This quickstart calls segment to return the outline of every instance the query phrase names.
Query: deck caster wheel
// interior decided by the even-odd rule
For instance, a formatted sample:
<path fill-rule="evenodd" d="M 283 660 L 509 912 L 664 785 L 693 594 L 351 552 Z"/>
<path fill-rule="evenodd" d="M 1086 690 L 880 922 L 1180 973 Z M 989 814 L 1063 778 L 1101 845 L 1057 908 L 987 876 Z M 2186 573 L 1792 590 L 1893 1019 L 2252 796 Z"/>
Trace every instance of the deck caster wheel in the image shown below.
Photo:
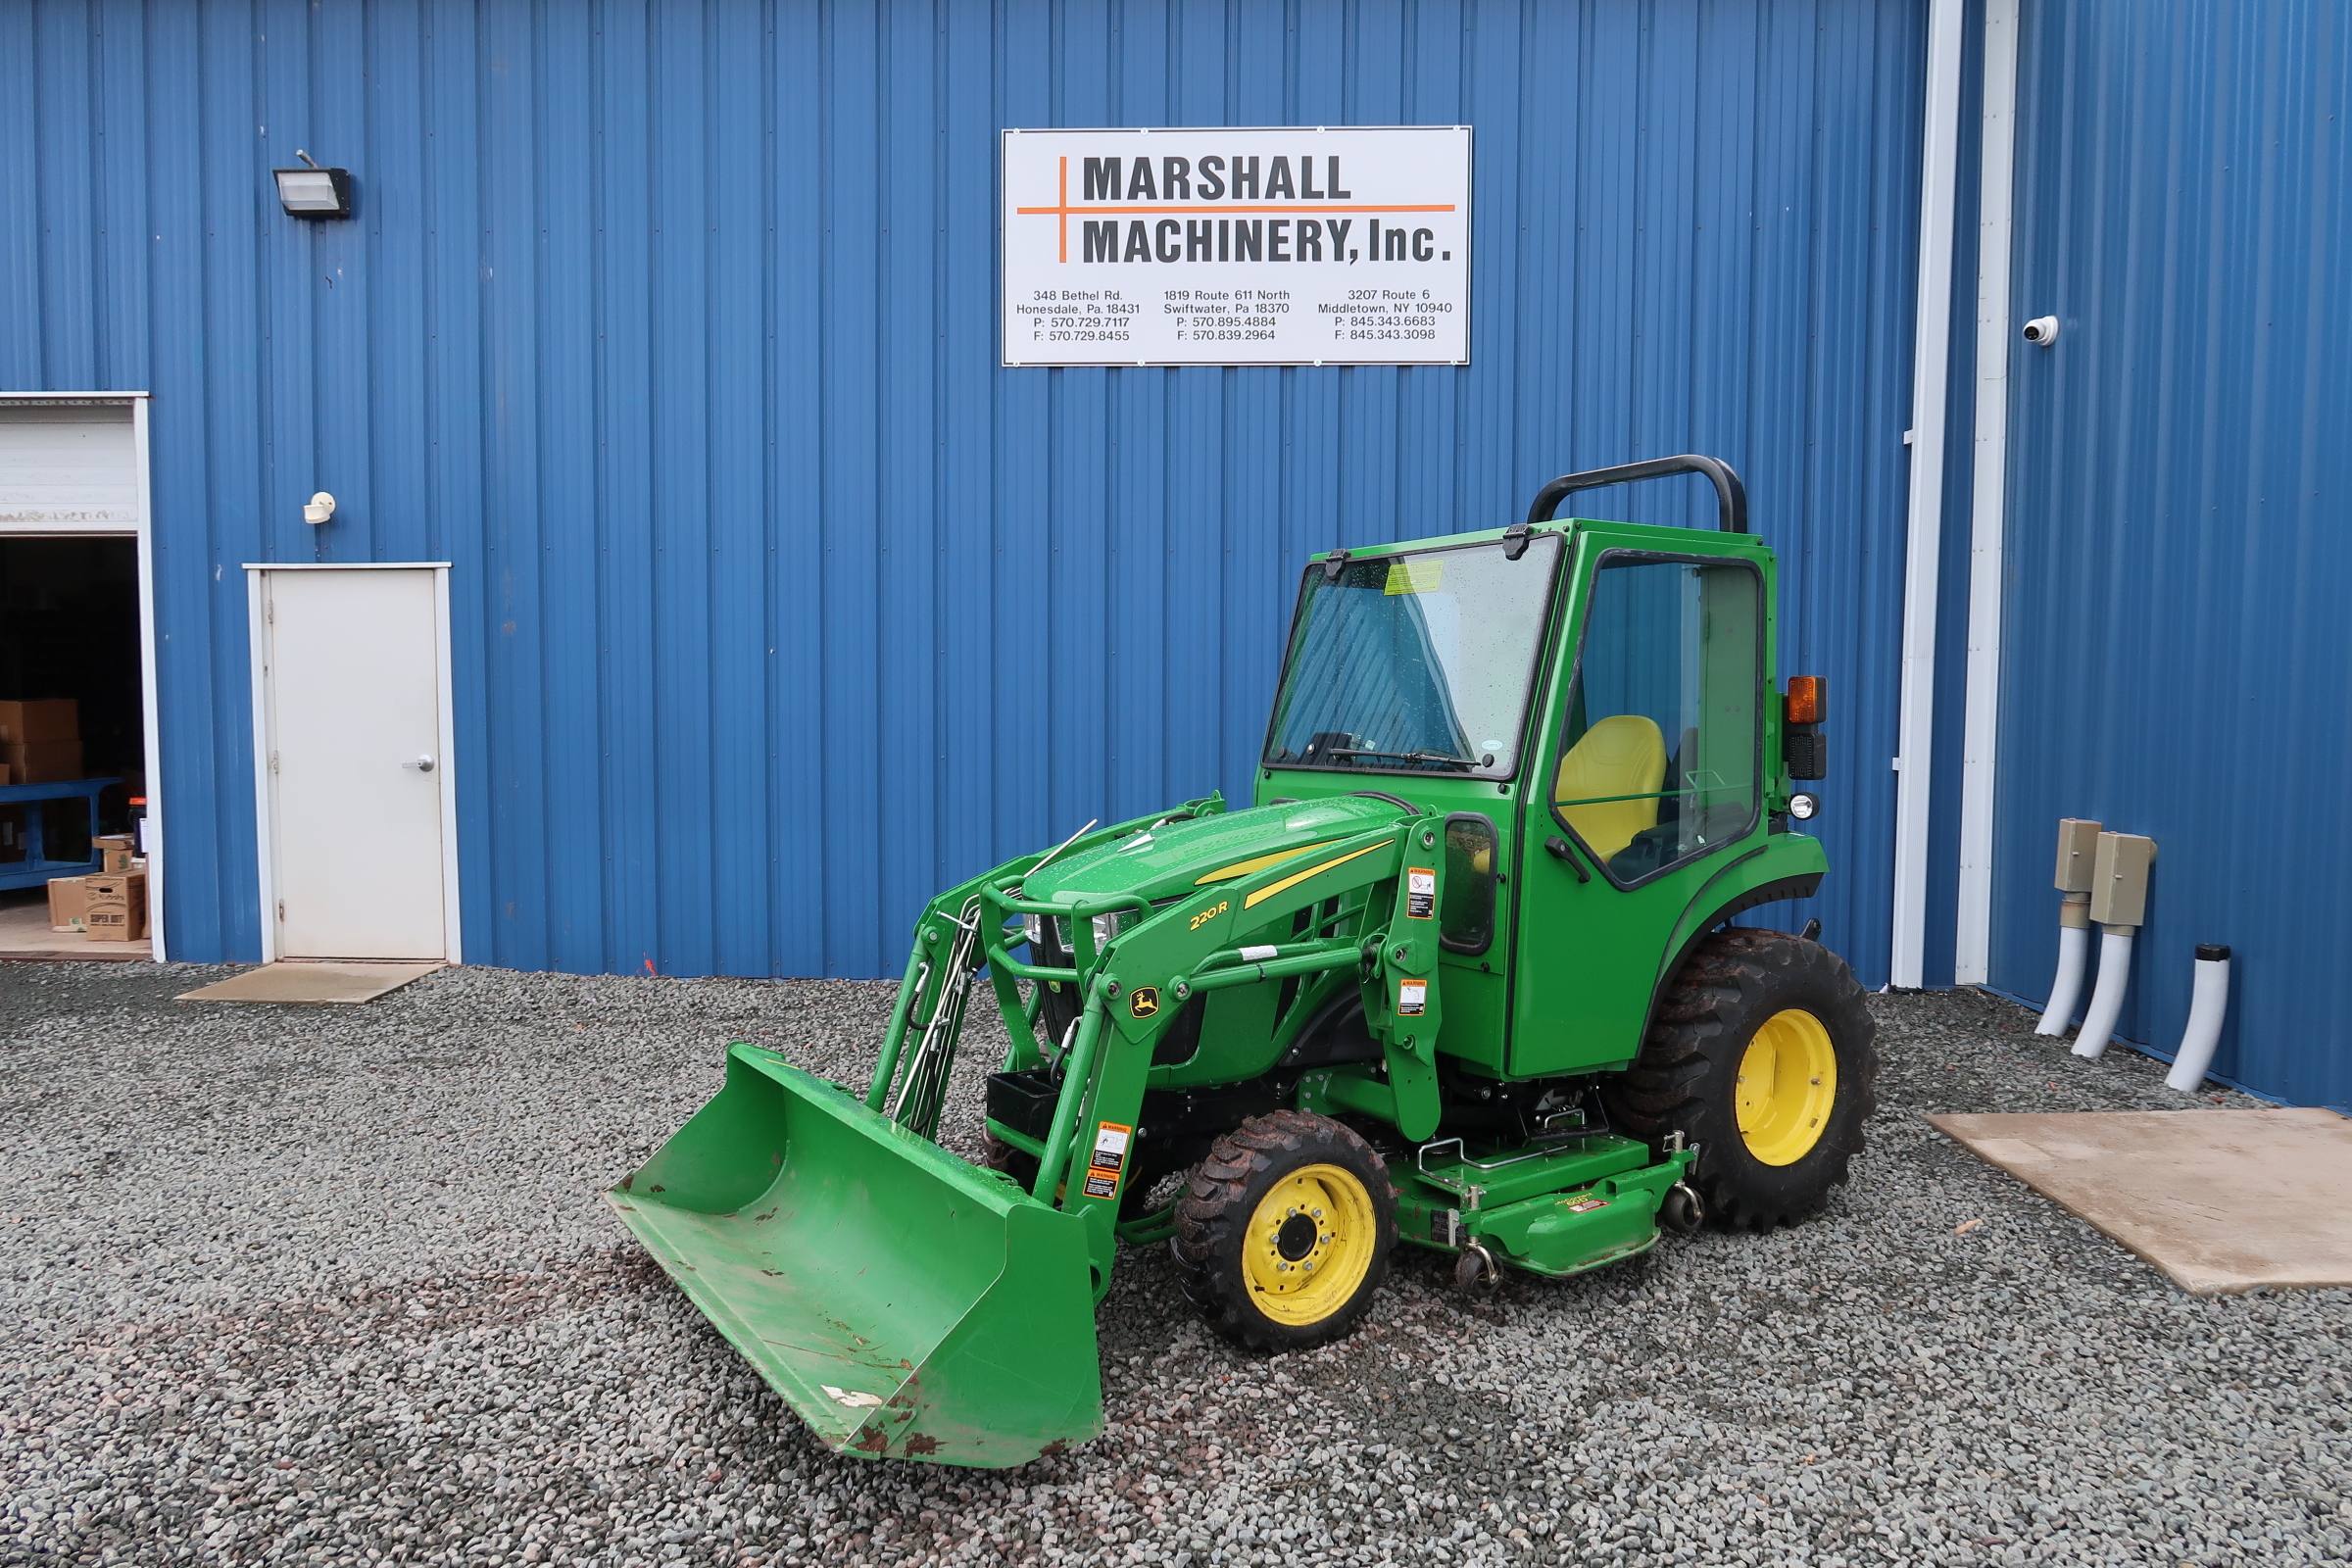
<path fill-rule="evenodd" d="M 1465 1245 L 1458 1257 L 1454 1272 L 1454 1282 L 1457 1289 L 1468 1295 L 1489 1295 L 1499 1286 L 1499 1267 L 1489 1250 L 1480 1244 L 1474 1242 Z"/>
<path fill-rule="evenodd" d="M 1662 1227 L 1679 1235 L 1688 1235 L 1697 1230 L 1704 1222 L 1705 1210 L 1703 1201 L 1690 1186 L 1679 1181 L 1663 1196 L 1656 1217 Z"/>

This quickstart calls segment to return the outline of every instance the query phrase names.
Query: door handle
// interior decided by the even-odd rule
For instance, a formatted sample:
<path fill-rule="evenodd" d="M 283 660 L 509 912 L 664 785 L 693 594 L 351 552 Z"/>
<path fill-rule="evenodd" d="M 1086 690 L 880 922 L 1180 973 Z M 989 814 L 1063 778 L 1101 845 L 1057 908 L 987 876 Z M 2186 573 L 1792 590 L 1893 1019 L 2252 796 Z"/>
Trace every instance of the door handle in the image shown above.
<path fill-rule="evenodd" d="M 1568 866 L 1576 875 L 1580 883 L 1589 883 L 1592 877 L 1567 840 L 1556 835 L 1546 839 L 1544 847 L 1548 854 Z"/>
<path fill-rule="evenodd" d="M 429 754 L 400 764 L 405 769 L 413 769 L 422 773 L 430 773 L 435 767 L 435 760 Z"/>

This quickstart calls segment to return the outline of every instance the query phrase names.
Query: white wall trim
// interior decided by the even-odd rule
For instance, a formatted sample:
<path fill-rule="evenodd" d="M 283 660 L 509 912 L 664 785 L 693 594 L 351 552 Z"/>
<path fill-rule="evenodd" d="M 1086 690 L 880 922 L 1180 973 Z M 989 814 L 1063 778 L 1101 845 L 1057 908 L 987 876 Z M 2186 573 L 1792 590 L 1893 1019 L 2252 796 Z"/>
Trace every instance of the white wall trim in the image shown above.
<path fill-rule="evenodd" d="M 245 565 L 248 587 L 250 708 L 253 735 L 254 796 L 256 813 L 259 897 L 260 957 L 265 965 L 277 960 L 277 888 L 274 824 L 274 796 L 269 764 L 273 743 L 266 677 L 268 638 L 265 631 L 263 572 L 272 568 L 249 564 Z"/>
<path fill-rule="evenodd" d="M 1936 609 L 1947 398 L 1963 32 L 1963 0 L 1931 0 L 1926 76 L 1910 480 L 1900 664 L 1896 801 L 1889 977 L 1895 987 L 1918 987 L 1923 983 L 1933 741 Z"/>
<path fill-rule="evenodd" d="M 445 961 L 455 964 L 464 961 L 455 751 L 453 646 L 449 562 L 433 563 L 247 563 L 251 696 L 257 809 L 257 853 L 263 962 L 277 961 L 277 946 L 274 784 L 267 762 L 273 747 L 265 683 L 266 643 L 263 598 L 265 573 L 280 571 L 430 570 L 434 575 L 438 682 L 438 741 Z"/>
<path fill-rule="evenodd" d="M 2008 373 L 2011 351 L 2015 125 L 2020 0 L 1985 0 L 1977 360 L 1966 696 L 1957 884 L 1955 981 L 1961 985 L 1988 984 L 2001 644 L 2008 416 Z"/>
<path fill-rule="evenodd" d="M 430 569 L 446 573 L 452 565 L 449 562 L 386 563 L 247 563 L 241 567 L 248 572 L 395 570 Z"/>
<path fill-rule="evenodd" d="M 151 956 L 156 961 L 168 961 L 163 767 L 161 753 L 149 445 L 149 393 L 145 391 L 29 392 L 0 390 L 0 405 L 23 407 L 126 407 L 130 411 L 135 480 L 135 521 L 131 527 L 91 526 L 63 529 L 7 529 L 7 538 L 132 536 L 136 558 L 147 823 L 147 895 Z"/>
<path fill-rule="evenodd" d="M 145 393 L 124 395 L 131 399 L 137 497 L 137 579 L 145 770 L 147 893 L 151 957 L 158 962 L 169 960 L 165 906 L 167 868 L 161 743 L 149 449 L 149 406 Z"/>
<path fill-rule="evenodd" d="M 455 965 L 464 961 L 460 869 L 457 778 L 454 712 L 453 637 L 449 563 L 428 564 L 434 573 L 438 677 L 438 742 L 442 853 L 443 858 L 444 960 Z"/>

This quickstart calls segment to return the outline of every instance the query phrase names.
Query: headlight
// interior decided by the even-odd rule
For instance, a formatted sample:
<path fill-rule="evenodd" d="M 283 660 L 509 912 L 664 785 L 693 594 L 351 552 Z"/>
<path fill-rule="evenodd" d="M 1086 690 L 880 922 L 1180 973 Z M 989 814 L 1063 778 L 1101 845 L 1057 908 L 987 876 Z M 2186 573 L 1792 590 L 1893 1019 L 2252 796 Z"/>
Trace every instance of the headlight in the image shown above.
<path fill-rule="evenodd" d="M 1095 948 L 1099 952 L 1113 941 L 1120 927 L 1118 914 L 1114 912 L 1093 915 L 1090 920 Z"/>
<path fill-rule="evenodd" d="M 1043 946 L 1043 918 L 1040 914 L 1031 913 L 1022 915 L 1022 926 L 1025 942 L 1035 949 Z M 1031 960 L 1036 960 L 1034 952 Z"/>

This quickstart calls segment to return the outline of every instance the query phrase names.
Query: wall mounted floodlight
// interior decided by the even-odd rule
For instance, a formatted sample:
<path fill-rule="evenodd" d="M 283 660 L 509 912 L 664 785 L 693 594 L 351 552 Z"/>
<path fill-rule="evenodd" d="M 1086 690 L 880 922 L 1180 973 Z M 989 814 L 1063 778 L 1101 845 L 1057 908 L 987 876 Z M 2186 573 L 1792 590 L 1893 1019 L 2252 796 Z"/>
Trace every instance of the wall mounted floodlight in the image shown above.
<path fill-rule="evenodd" d="M 348 171 L 340 168 L 319 168 L 302 148 L 295 151 L 306 167 L 273 170 L 281 204 L 289 216 L 309 220 L 337 220 L 351 217 L 352 180 Z"/>
<path fill-rule="evenodd" d="M 305 522 L 314 526 L 326 524 L 333 516 L 337 508 L 336 499 L 329 493 L 322 491 L 316 493 L 309 503 L 304 506 Z"/>

